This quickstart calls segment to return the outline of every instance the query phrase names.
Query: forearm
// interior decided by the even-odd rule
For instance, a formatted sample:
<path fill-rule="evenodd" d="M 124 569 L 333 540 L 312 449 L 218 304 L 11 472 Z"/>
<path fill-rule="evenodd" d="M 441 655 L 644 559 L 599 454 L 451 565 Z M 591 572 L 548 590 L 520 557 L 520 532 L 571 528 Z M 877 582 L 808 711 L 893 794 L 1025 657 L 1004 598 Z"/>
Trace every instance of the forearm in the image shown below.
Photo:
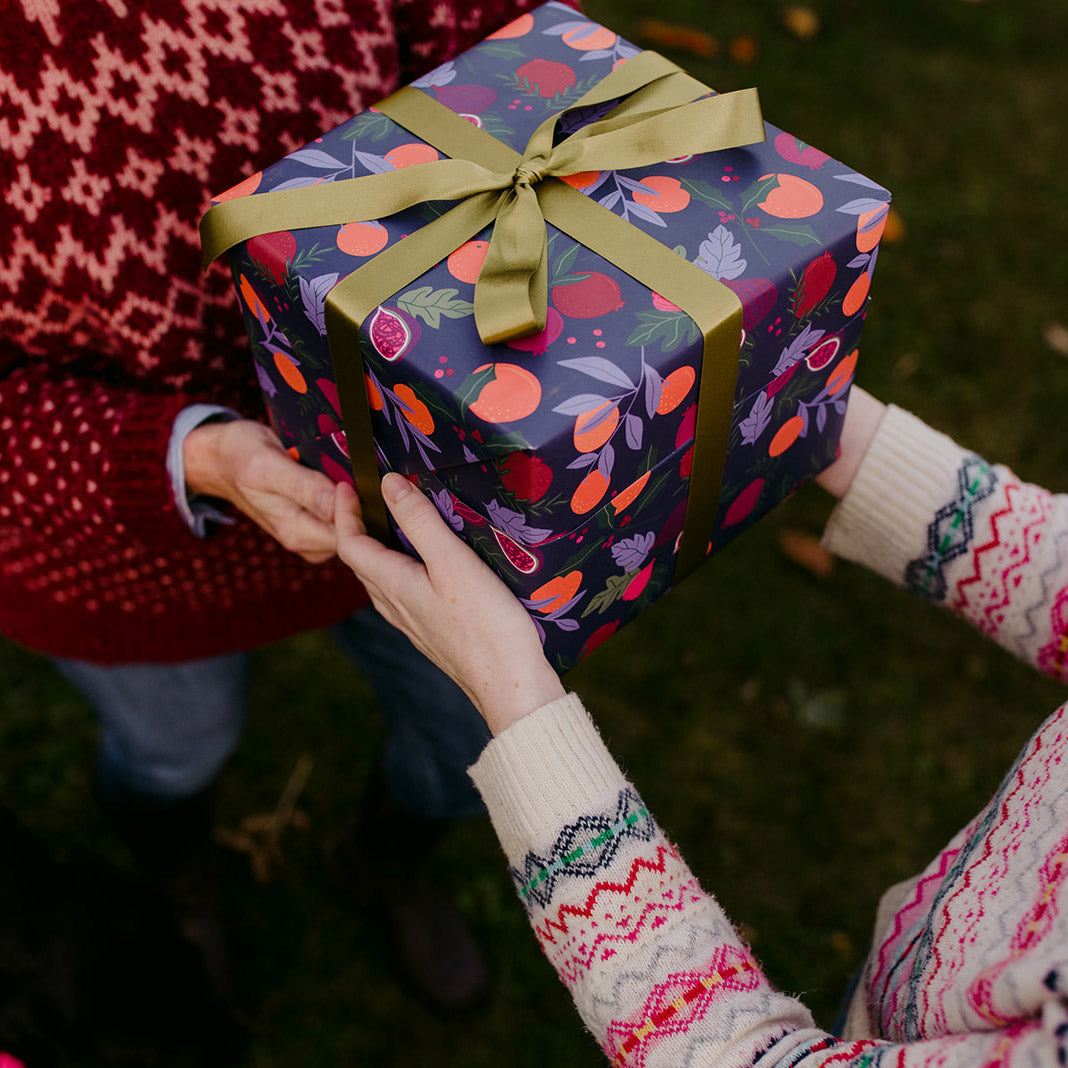
<path fill-rule="evenodd" d="M 576 697 L 569 696 L 538 709 L 493 740 L 471 771 L 507 856 L 513 879 L 538 942 L 568 989 L 583 1020 L 613 1065 L 664 1068 L 685 1064 L 695 1068 L 794 1068 L 798 1065 L 861 1068 L 877 1062 L 909 1067 L 969 1068 L 986 1063 L 1021 1064 L 1055 1063 L 1064 1011 L 1024 1010 L 1004 1027 L 893 1043 L 874 1038 L 843 1041 L 815 1027 L 805 1005 L 774 990 L 714 898 L 705 892 L 609 754 Z"/>

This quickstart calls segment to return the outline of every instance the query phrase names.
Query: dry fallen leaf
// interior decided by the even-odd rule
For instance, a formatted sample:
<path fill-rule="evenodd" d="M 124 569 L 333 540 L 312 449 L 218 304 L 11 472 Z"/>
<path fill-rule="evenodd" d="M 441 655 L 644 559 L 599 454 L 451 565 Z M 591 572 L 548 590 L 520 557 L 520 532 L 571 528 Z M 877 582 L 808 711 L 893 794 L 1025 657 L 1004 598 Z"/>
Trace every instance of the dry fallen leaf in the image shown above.
<path fill-rule="evenodd" d="M 806 532 L 791 528 L 782 530 L 779 536 L 780 549 L 787 558 L 819 578 L 824 579 L 832 574 L 834 557 L 820 545 L 819 538 Z"/>
<path fill-rule="evenodd" d="M 805 5 L 790 5 L 783 9 L 781 17 L 783 24 L 788 31 L 796 37 L 803 40 L 811 39 L 818 34 L 820 27 L 819 17 L 812 7 Z"/>
<path fill-rule="evenodd" d="M 755 39 L 748 35 L 738 35 L 730 40 L 728 49 L 731 59 L 738 64 L 749 64 L 754 62 L 759 54 L 759 47 Z"/>
<path fill-rule="evenodd" d="M 906 229 L 904 221 L 895 208 L 889 207 L 886 222 L 881 241 L 886 244 L 898 244 L 904 240 Z"/>
<path fill-rule="evenodd" d="M 633 34 L 656 47 L 673 50 L 704 58 L 711 58 L 717 54 L 720 46 L 718 40 L 710 34 L 697 28 L 685 26 L 654 18 L 642 18 L 634 24 Z"/>
<path fill-rule="evenodd" d="M 1062 355 L 1068 356 L 1068 327 L 1058 322 L 1054 322 L 1047 325 L 1043 332 L 1046 343 L 1055 351 Z"/>

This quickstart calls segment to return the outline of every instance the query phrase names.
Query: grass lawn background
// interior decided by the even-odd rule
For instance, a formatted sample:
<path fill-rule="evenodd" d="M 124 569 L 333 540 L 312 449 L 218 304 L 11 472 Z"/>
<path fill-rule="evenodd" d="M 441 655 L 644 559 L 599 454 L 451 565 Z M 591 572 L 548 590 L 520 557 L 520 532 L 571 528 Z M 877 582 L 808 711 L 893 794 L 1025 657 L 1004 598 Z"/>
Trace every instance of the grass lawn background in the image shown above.
<path fill-rule="evenodd" d="M 607 739 L 699 876 L 743 927 L 774 983 L 804 996 L 822 1024 L 829 1024 L 849 975 L 862 959 L 879 893 L 917 870 L 987 799 L 1019 748 L 1064 693 L 945 615 L 847 564 L 820 580 L 782 554 L 778 537 L 787 527 L 818 535 L 831 506 L 819 489 L 801 491 L 572 673 L 568 680 L 595 713 Z M 806 41 L 784 30 L 780 4 L 740 0 L 676 0 L 655 14 L 714 34 L 723 47 L 711 60 L 664 50 L 721 91 L 757 84 L 767 118 L 890 188 L 906 232 L 880 255 L 857 381 L 1029 479 L 1063 489 L 1068 363 L 1049 328 L 1068 322 L 1067 82 L 1063 68 L 1068 22 L 1063 0 L 1018 2 L 828 0 L 815 6 L 821 29 Z M 316 761 L 301 802 L 311 826 L 284 836 L 285 864 L 272 884 L 261 888 L 235 853 L 231 883 L 248 978 L 261 1004 L 247 1064 L 259 1068 L 298 1064 L 593 1066 L 602 1061 L 526 926 L 489 827 L 483 821 L 458 828 L 438 859 L 436 874 L 454 888 L 487 946 L 497 985 L 490 1005 L 470 1017 L 446 1018 L 414 1004 L 395 981 L 377 917 L 350 910 L 331 893 L 320 864 L 322 844 L 355 807 L 383 730 L 367 689 L 323 635 L 307 635 L 258 652 L 247 736 L 221 787 L 220 823 L 229 827 L 273 805 L 302 753 Z M 86 847 L 122 859 L 94 811 L 87 784 L 94 729 L 87 709 L 40 658 L 0 641 L 0 799 L 61 852 Z M 650 7 L 634 0 L 588 0 L 588 14 L 629 36 Z M 730 42 L 740 37 L 756 48 L 747 64 L 732 58 Z"/>

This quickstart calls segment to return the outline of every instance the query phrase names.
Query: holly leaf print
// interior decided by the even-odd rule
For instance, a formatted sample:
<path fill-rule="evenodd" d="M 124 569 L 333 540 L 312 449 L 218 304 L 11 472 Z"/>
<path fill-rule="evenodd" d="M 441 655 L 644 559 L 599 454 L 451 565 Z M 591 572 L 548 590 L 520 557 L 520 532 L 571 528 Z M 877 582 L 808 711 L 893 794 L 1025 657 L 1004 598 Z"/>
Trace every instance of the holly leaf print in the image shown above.
<path fill-rule="evenodd" d="M 747 261 L 741 256 L 741 247 L 727 227 L 720 225 L 701 243 L 695 265 L 716 279 L 733 279 L 739 277 L 747 269 Z"/>
<path fill-rule="evenodd" d="M 422 319 L 433 329 L 439 329 L 442 317 L 453 319 L 463 318 L 473 314 L 473 303 L 465 300 L 456 299 L 457 289 L 451 288 L 435 290 L 430 286 L 423 286 L 407 291 L 396 298 L 399 307 L 413 317 Z"/>
<path fill-rule="evenodd" d="M 627 344 L 633 346 L 650 345 L 658 341 L 663 352 L 675 351 L 692 342 L 698 337 L 698 330 L 695 323 L 685 312 L 653 311 L 649 312 L 638 312 L 636 316 L 640 324 L 628 339 Z"/>
<path fill-rule="evenodd" d="M 757 233 L 770 235 L 782 241 L 803 247 L 810 245 L 820 245 L 820 240 L 810 226 L 803 224 L 792 224 L 778 220 L 774 220 L 767 223 L 762 222 Z"/>

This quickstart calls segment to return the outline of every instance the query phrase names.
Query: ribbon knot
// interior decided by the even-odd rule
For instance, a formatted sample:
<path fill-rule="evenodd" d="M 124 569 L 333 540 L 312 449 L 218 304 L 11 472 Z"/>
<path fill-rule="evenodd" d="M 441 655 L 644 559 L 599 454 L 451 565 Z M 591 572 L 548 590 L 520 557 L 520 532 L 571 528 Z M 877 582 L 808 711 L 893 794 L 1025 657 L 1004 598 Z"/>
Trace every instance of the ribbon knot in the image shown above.
<path fill-rule="evenodd" d="M 537 184 L 545 177 L 548 161 L 539 157 L 532 159 L 524 159 L 517 167 L 513 176 L 513 185 L 531 187 Z"/>

